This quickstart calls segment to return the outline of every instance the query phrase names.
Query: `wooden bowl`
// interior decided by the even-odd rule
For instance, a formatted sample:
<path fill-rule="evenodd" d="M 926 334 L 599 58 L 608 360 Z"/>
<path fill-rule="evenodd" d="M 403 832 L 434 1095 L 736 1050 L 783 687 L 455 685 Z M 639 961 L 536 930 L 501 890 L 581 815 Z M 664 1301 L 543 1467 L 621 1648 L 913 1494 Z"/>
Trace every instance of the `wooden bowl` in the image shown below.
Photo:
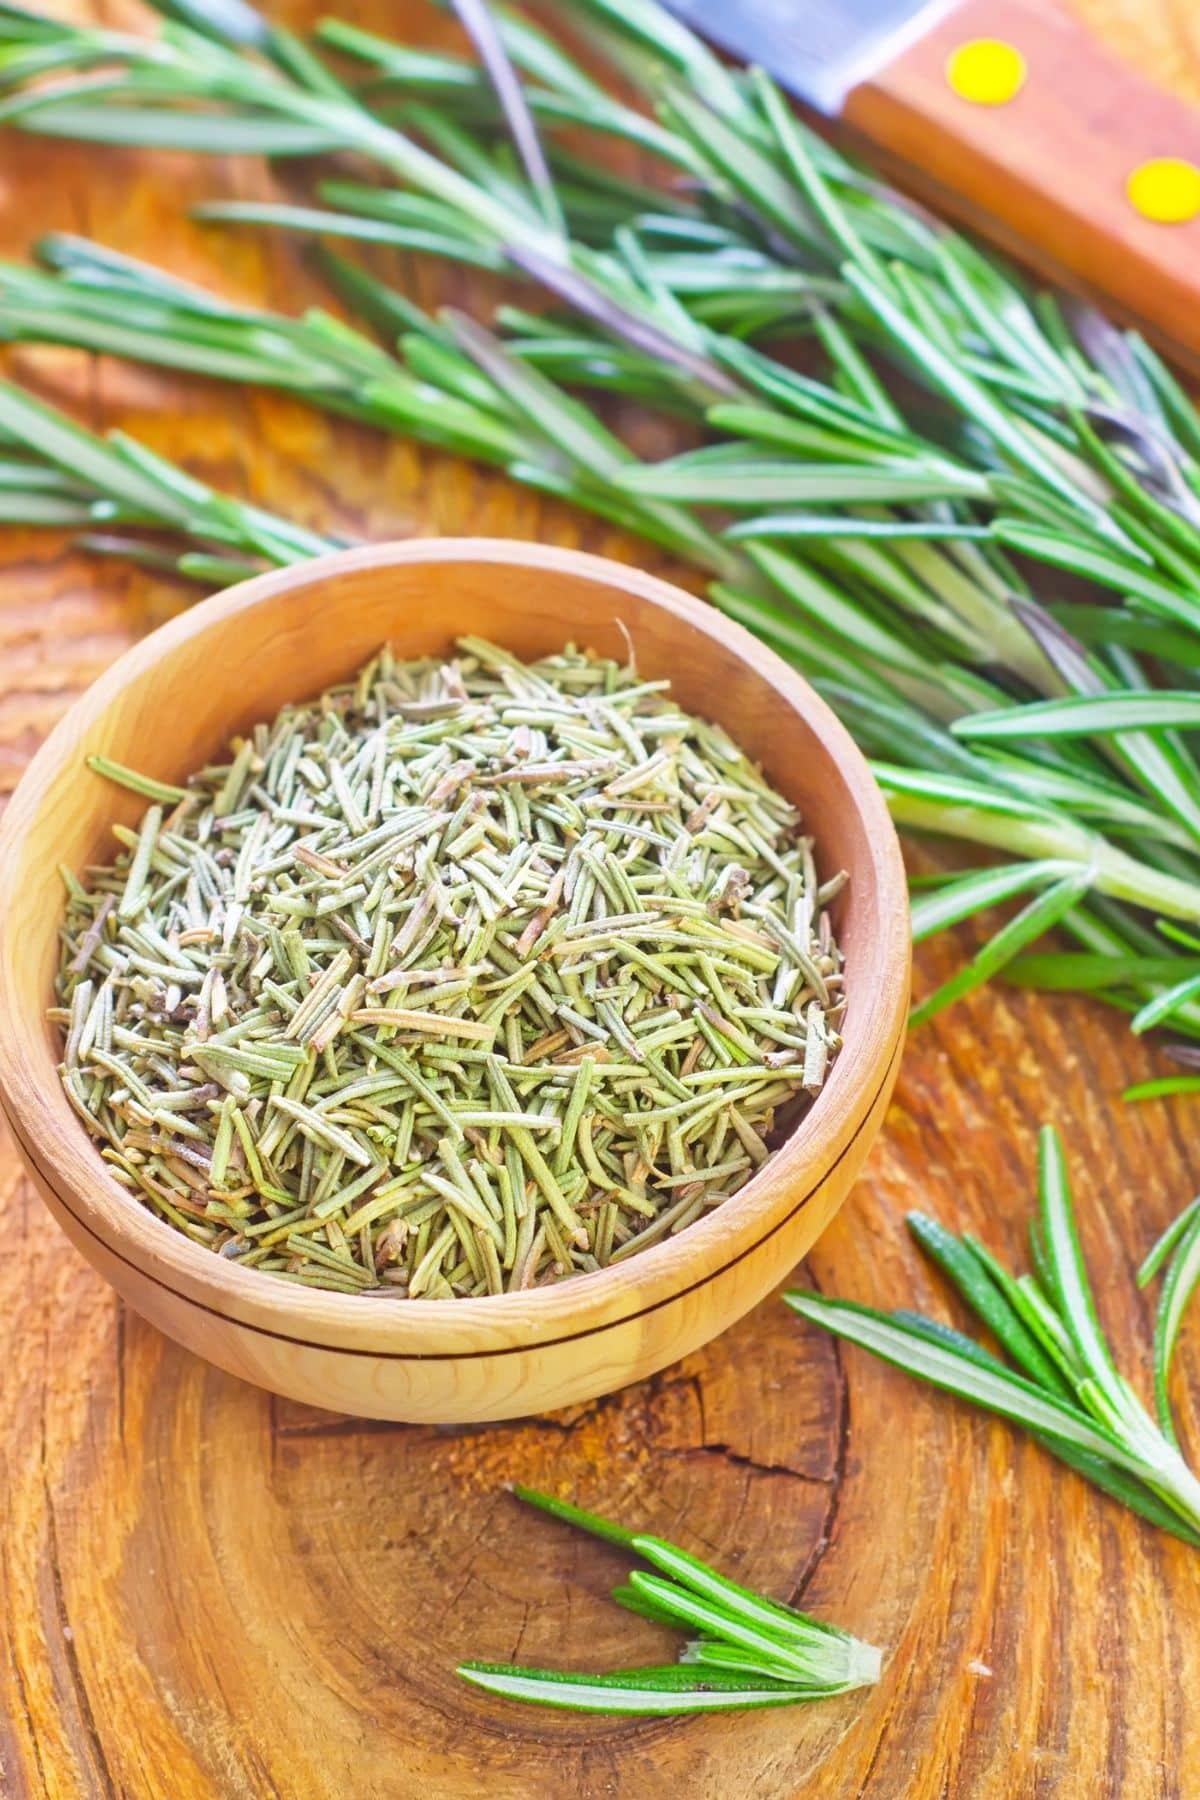
<path fill-rule="evenodd" d="M 907 1008 L 910 952 L 905 882 L 893 825 L 865 762 L 836 717 L 796 673 L 735 623 L 668 584 L 607 560 L 530 543 L 470 539 L 402 542 L 340 553 L 252 580 L 190 609 L 122 656 L 56 728 L 24 776 L 0 829 L 0 1100 L 39 1192 L 74 1244 L 137 1311 L 192 1350 L 237 1375 L 293 1398 L 345 1412 L 396 1420 L 458 1422 L 511 1418 L 582 1401 L 652 1374 L 712 1338 L 759 1301 L 805 1253 L 847 1194 L 885 1112 L 900 1057 Z M 850 871 L 836 918 L 848 968 L 844 1044 L 823 1092 L 782 1148 L 734 1198 L 679 1235 L 615 1267 L 523 1294 L 451 1301 L 366 1298 L 302 1289 L 220 1259 L 152 1215 L 113 1180 L 66 1099 L 57 1074 L 58 1034 L 47 1022 L 64 900 L 58 870 L 110 857 L 113 821 L 134 822 L 145 803 L 86 771 L 84 755 L 96 752 L 176 782 L 220 751 L 231 735 L 346 676 L 389 639 L 403 658 L 442 652 L 462 633 L 484 634 L 529 659 L 574 642 L 623 658 L 631 642 L 644 677 L 668 676 L 683 707 L 720 722 L 803 812 L 823 872 Z"/>

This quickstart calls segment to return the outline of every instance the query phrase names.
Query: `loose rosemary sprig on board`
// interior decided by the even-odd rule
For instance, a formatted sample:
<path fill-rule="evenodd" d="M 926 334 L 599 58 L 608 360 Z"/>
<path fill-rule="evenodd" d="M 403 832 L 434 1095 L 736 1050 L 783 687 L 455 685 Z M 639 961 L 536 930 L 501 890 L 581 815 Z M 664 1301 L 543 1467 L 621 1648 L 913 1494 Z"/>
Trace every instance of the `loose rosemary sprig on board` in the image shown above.
<path fill-rule="evenodd" d="M 920 1248 L 937 1264 L 1006 1354 L 1007 1362 L 949 1326 L 908 1311 L 888 1313 L 811 1292 L 791 1291 L 784 1298 L 802 1317 L 931 1384 L 1021 1426 L 1054 1455 L 1151 1523 L 1200 1548 L 1200 1482 L 1179 1451 L 1165 1391 L 1171 1349 L 1198 1255 L 1195 1208 L 1179 1222 L 1165 1249 L 1178 1242 L 1175 1281 L 1167 1283 L 1156 1346 L 1156 1380 L 1161 1430 L 1119 1371 L 1099 1325 L 1077 1234 L 1065 1161 L 1059 1136 L 1049 1125 L 1042 1130 L 1039 1148 L 1040 1210 L 1029 1231 L 1034 1273 L 1015 1278 L 972 1234 L 956 1237 L 924 1214 L 909 1214 L 908 1224 Z M 1164 1251 L 1161 1243 L 1142 1273 L 1147 1279 Z"/>
<path fill-rule="evenodd" d="M 617 1545 L 651 1565 L 651 1573 L 636 1568 L 612 1594 L 617 1603 L 649 1619 L 693 1634 L 676 1663 L 597 1675 L 526 1668 L 520 1665 L 467 1662 L 457 1672 L 471 1683 L 497 1695 L 557 1707 L 601 1713 L 676 1714 L 784 1705 L 827 1698 L 879 1681 L 881 1652 L 838 1628 L 733 1583 L 706 1564 L 659 1537 L 634 1532 L 533 1489 L 515 1487 L 517 1497 L 570 1524 Z"/>

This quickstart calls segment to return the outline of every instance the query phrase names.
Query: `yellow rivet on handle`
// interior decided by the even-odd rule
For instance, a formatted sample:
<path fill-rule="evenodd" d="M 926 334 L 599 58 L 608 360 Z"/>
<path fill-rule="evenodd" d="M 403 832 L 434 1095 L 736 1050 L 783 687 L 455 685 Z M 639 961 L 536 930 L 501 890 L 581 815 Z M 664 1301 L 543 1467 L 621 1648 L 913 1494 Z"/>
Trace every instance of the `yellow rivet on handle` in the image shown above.
<path fill-rule="evenodd" d="M 1136 211 L 1153 222 L 1168 224 L 1186 223 L 1200 215 L 1200 168 L 1185 160 L 1167 157 L 1149 160 L 1133 170 L 1127 179 L 1127 194 Z"/>
<path fill-rule="evenodd" d="M 999 39 L 977 39 L 962 44 L 951 53 L 946 63 L 946 75 L 949 85 L 960 98 L 982 105 L 1002 105 L 1013 99 L 1023 86 L 1027 72 L 1026 60 L 1015 46 Z"/>

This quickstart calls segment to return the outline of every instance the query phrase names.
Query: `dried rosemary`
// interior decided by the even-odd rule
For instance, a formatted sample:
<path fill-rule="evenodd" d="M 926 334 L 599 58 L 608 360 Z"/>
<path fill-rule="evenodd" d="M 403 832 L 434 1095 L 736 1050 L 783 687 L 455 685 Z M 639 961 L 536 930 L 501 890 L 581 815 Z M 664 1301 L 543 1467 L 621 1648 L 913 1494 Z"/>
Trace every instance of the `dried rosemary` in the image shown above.
<path fill-rule="evenodd" d="M 736 1191 L 768 1155 L 780 1108 L 789 1121 L 821 1086 L 838 1041 L 843 976 L 826 906 L 843 878 L 820 883 L 794 811 L 721 729 L 680 713 L 661 682 L 572 648 L 528 667 L 486 642 L 464 639 L 453 662 L 399 663 L 386 648 L 353 680 L 258 726 L 178 790 L 94 757 L 92 770 L 152 800 L 136 831 L 118 825 L 116 862 L 65 877 L 69 897 L 57 991 L 65 1089 L 118 1180 L 165 1220 L 224 1256 L 308 1286 L 429 1297 L 499 1294 L 609 1265 L 681 1230 Z"/>

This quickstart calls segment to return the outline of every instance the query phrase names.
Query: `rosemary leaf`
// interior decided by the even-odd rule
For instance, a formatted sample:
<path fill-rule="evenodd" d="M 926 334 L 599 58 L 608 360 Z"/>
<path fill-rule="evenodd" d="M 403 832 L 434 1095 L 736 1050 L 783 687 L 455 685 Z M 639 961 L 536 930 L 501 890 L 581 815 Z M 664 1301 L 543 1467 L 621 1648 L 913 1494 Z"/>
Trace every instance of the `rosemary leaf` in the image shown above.
<path fill-rule="evenodd" d="M 599 1675 L 574 1674 L 502 1664 L 468 1662 L 458 1665 L 458 1673 L 471 1684 L 502 1697 L 577 1711 L 634 1715 L 674 1715 L 784 1705 L 815 1696 L 753 1676 L 681 1664 L 634 1669 Z"/>
<path fill-rule="evenodd" d="M 1154 1366 L 1156 1409 L 1161 1428 L 1172 1443 L 1178 1443 L 1169 1397 L 1169 1379 L 1176 1342 L 1189 1301 L 1200 1279 L 1200 1201 L 1199 1197 L 1183 1210 L 1149 1253 L 1138 1272 L 1138 1286 L 1145 1286 L 1166 1259 L 1170 1258 L 1160 1294 L 1155 1327 Z"/>

